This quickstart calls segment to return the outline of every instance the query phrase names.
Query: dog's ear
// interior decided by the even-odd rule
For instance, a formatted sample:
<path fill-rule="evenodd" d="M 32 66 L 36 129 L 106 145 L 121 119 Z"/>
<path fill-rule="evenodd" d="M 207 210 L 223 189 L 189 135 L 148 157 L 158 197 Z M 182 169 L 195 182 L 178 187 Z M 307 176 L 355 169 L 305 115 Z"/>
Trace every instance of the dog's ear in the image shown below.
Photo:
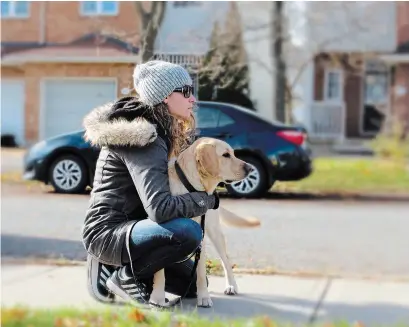
<path fill-rule="evenodd" d="M 197 146 L 195 150 L 195 157 L 198 170 L 199 174 L 203 176 L 214 177 L 218 177 L 219 173 L 219 162 L 216 153 L 216 149 L 214 145 L 210 144 L 202 143 Z"/>

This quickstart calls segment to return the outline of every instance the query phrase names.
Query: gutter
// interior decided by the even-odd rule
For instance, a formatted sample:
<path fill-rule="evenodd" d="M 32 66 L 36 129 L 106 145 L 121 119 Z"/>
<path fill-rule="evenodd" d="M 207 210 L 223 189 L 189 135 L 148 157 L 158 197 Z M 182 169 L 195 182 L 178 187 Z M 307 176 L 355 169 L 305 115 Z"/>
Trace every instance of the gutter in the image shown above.
<path fill-rule="evenodd" d="M 134 56 L 112 57 L 91 56 L 89 57 L 62 57 L 52 58 L 40 56 L 35 56 L 16 58 L 2 58 L 1 65 L 4 66 L 11 66 L 20 65 L 28 63 L 126 63 L 137 64 L 141 58 L 138 54 Z"/>

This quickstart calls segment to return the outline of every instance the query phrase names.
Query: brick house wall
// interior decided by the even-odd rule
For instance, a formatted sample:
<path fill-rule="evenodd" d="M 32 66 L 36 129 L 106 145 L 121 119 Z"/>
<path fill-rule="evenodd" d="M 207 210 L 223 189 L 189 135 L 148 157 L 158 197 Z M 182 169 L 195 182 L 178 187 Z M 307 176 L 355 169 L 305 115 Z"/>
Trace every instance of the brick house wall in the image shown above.
<path fill-rule="evenodd" d="M 392 107 L 392 111 L 396 116 L 399 121 L 405 122 L 407 130 L 409 127 L 409 64 L 399 64 L 395 66 L 394 78 L 392 82 L 394 87 L 401 86 L 406 88 L 406 94 L 400 96 L 392 92 L 391 101 Z M 397 2 L 398 9 L 397 20 L 397 33 L 398 47 L 403 44 L 409 42 L 409 2 L 403 1 L 401 2 Z"/>
<path fill-rule="evenodd" d="M 41 20 L 44 9 L 45 23 L 45 42 L 52 43 L 62 43 L 69 42 L 89 33 L 104 29 L 108 32 L 124 33 L 134 35 L 133 39 L 128 41 L 137 44 L 139 43 L 140 20 L 133 2 L 118 1 L 118 14 L 114 16 L 82 16 L 80 13 L 80 1 L 45 1 L 37 2 L 31 1 L 29 9 L 29 17 L 16 19 L 1 19 L 2 31 L 2 42 L 41 42 L 42 27 Z"/>
<path fill-rule="evenodd" d="M 40 13 L 41 3 L 32 1 L 29 5 L 29 17 L 25 18 L 11 19 L 1 19 L 1 42 L 40 42 Z"/>
<path fill-rule="evenodd" d="M 405 1 L 398 1 L 400 2 L 396 2 L 397 6 L 397 39 L 398 45 L 406 42 L 409 41 L 409 2 Z"/>
<path fill-rule="evenodd" d="M 2 19 L 2 42 L 22 42 L 39 43 L 43 41 L 49 44 L 70 42 L 90 33 L 104 30 L 108 33 L 130 34 L 134 35 L 133 39 L 124 39 L 134 45 L 139 45 L 140 20 L 133 2 L 124 2 L 118 1 L 118 14 L 114 16 L 82 16 L 80 12 L 80 2 L 68 1 L 54 2 L 30 2 L 29 17 L 14 19 Z M 46 77 L 112 77 L 117 79 L 117 95 L 121 97 L 121 89 L 126 87 L 132 89 L 132 75 L 134 64 L 117 63 L 85 64 L 63 63 L 58 64 L 46 63 L 29 63 L 15 67 L 2 66 L 1 73 L 1 78 L 21 78 L 25 85 L 25 138 L 28 145 L 39 140 L 40 99 L 41 80 Z M 41 16 L 45 16 L 45 30 L 41 30 Z M 145 6 L 149 6 L 149 2 L 144 2 Z M 42 33 L 46 39 L 41 40 Z"/>
<path fill-rule="evenodd" d="M 394 86 L 402 86 L 406 88 L 406 94 L 400 96 L 393 94 L 392 101 L 393 105 L 392 109 L 395 114 L 397 119 L 402 122 L 405 122 L 407 128 L 409 128 L 409 64 L 401 64 L 396 67 L 395 71 L 394 82 Z"/>

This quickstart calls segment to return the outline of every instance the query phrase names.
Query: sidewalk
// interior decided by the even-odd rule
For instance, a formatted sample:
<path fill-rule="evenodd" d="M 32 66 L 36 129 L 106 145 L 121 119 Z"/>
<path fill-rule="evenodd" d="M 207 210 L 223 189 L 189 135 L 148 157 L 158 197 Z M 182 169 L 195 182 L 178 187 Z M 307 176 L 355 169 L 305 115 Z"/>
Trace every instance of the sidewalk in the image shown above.
<path fill-rule="evenodd" d="M 409 323 L 409 283 L 364 281 L 335 279 L 307 279 L 278 276 L 244 275 L 237 275 L 237 282 L 239 287 L 240 295 L 234 296 L 227 296 L 223 294 L 224 288 L 224 278 L 211 276 L 209 288 L 211 292 L 214 304 L 212 309 L 199 308 L 198 312 L 203 316 L 229 318 L 249 317 L 257 315 L 268 315 L 274 319 L 298 323 L 307 323 L 316 310 L 317 322 L 328 322 L 338 320 L 353 322 L 358 321 L 366 325 L 370 324 L 384 324 Z M 86 284 L 86 266 L 67 266 L 27 265 L 9 264 L 2 264 L 1 278 L 2 288 L 2 306 L 10 306 L 18 304 L 40 308 L 48 308 L 66 306 L 74 306 L 80 308 L 104 306 L 91 298 L 87 291 Z M 188 312 L 196 309 L 194 300 L 183 300 L 183 311 Z"/>

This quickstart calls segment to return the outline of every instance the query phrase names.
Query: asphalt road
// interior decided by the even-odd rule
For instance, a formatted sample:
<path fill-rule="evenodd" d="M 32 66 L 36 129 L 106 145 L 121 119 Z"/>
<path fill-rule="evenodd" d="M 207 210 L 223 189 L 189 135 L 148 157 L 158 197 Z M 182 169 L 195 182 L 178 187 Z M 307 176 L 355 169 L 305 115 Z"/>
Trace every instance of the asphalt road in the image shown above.
<path fill-rule="evenodd" d="M 255 229 L 240 229 L 224 226 L 229 257 L 239 268 L 274 268 L 282 271 L 301 272 L 331 273 L 346 276 L 352 275 L 393 277 L 398 276 L 409 277 L 409 203 L 324 201 L 310 200 L 237 200 L 223 198 L 221 205 L 241 215 L 255 215 L 262 221 L 262 227 Z M 81 242 L 81 229 L 89 195 L 74 195 L 68 196 L 36 191 L 27 191 L 24 187 L 2 185 L 1 256 L 24 257 L 47 257 L 75 259 L 85 259 L 85 251 Z M 217 258 L 212 246 L 208 249 L 211 258 Z"/>

